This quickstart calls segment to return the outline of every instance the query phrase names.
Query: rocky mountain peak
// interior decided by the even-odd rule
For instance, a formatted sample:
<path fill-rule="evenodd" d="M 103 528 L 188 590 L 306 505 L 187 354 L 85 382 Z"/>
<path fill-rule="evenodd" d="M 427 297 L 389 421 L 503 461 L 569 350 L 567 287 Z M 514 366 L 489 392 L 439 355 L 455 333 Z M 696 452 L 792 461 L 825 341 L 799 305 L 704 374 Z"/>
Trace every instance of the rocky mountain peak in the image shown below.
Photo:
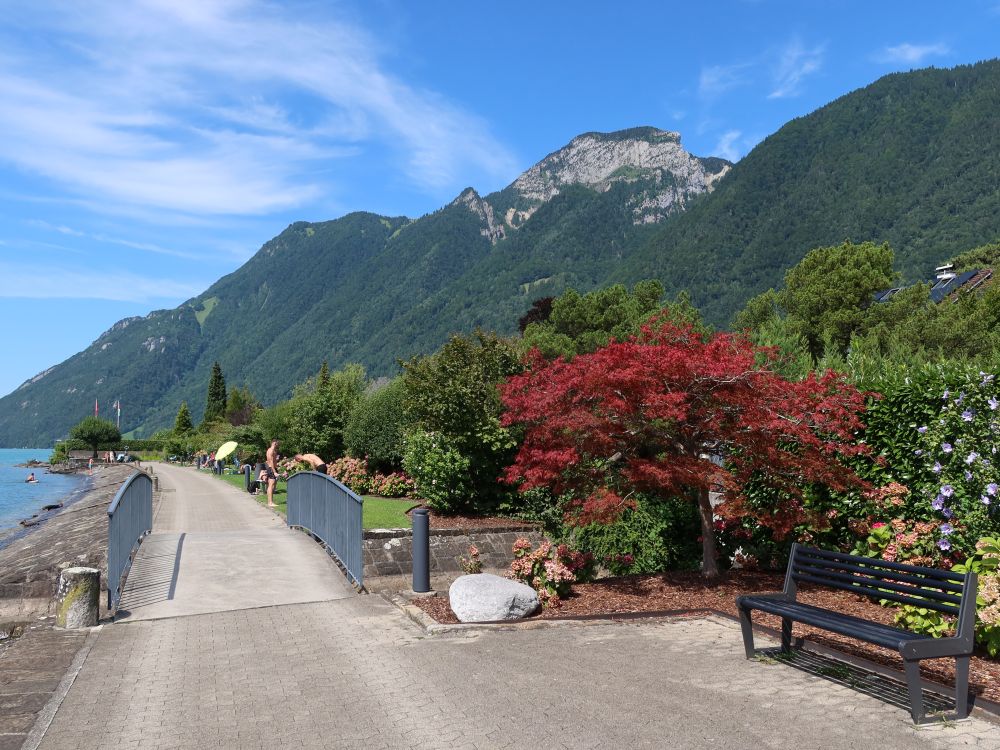
<path fill-rule="evenodd" d="M 452 201 L 451 206 L 463 205 L 478 216 L 482 224 L 480 233 L 494 244 L 505 237 L 506 233 L 502 223 L 497 223 L 492 205 L 481 197 L 471 186 L 461 192 L 459 196 Z"/>
<path fill-rule="evenodd" d="M 731 164 L 721 159 L 703 159 L 693 156 L 682 147 L 680 134 L 651 127 L 641 127 L 609 133 L 589 132 L 576 137 L 561 149 L 551 154 L 521 175 L 511 186 L 529 204 L 529 208 L 517 211 L 516 222 L 521 223 L 532 214 L 537 207 L 560 193 L 562 187 L 572 184 L 583 185 L 599 191 L 607 191 L 615 182 L 649 182 L 632 203 L 636 223 L 658 222 L 676 210 L 682 210 L 691 197 L 712 190 L 715 183 L 730 170 Z M 506 217 L 509 224 L 513 217 Z"/>

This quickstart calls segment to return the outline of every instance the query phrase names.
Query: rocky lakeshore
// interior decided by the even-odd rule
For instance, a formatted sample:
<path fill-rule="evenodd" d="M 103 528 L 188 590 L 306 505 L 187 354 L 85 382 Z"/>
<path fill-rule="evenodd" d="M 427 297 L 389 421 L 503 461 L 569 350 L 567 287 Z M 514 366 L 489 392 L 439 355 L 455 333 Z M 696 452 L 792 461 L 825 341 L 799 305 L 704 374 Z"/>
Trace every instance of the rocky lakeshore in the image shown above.
<path fill-rule="evenodd" d="M 82 565 L 106 571 L 107 539 L 107 508 L 118 489 L 135 468 L 123 465 L 97 467 L 83 492 L 77 494 L 62 507 L 44 511 L 28 521 L 29 528 L 11 529 L 0 542 L 0 623 L 34 618 L 50 614 L 60 572 L 63 567 Z"/>

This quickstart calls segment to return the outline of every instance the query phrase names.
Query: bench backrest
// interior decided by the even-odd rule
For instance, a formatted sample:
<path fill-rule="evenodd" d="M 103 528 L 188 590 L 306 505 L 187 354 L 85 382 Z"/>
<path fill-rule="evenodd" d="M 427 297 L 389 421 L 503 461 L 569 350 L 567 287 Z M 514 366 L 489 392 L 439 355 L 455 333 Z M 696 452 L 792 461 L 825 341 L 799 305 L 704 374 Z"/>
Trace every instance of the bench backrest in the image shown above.
<path fill-rule="evenodd" d="M 801 546 L 796 543 L 792 548 L 786 580 L 786 593 L 794 595 L 797 582 L 804 582 L 848 591 L 878 600 L 883 599 L 958 616 L 963 614 L 962 602 L 969 574 L 923 567 Z M 973 615 L 976 595 L 974 588 L 971 593 Z M 965 610 L 970 609 L 968 600 Z"/>

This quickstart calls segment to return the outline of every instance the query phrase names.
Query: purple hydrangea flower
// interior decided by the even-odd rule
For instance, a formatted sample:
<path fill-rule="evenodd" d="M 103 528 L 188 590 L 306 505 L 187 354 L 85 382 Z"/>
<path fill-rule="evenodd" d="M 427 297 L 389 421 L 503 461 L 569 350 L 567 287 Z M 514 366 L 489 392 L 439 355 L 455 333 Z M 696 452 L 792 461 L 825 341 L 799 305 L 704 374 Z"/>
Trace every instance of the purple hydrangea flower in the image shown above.
<path fill-rule="evenodd" d="M 974 418 L 974 410 L 964 410 L 961 416 L 964 422 L 972 422 Z"/>
<path fill-rule="evenodd" d="M 946 536 L 951 534 L 954 530 L 950 523 L 945 523 L 940 526 L 940 532 Z"/>
<path fill-rule="evenodd" d="M 985 495 L 984 495 L 982 496 L 981 497 L 981 503 L 988 506 L 992 503 L 989 497 Z"/>
<path fill-rule="evenodd" d="M 997 493 L 1000 488 L 996 482 L 992 482 L 987 485 L 986 490 L 988 495 L 995 497 Z"/>
<path fill-rule="evenodd" d="M 996 410 L 1000 402 L 995 397 L 991 397 L 988 401 L 989 406 L 991 410 Z"/>
<path fill-rule="evenodd" d="M 980 455 L 974 451 L 969 453 L 965 460 L 968 465 L 972 465 Z"/>
<path fill-rule="evenodd" d="M 945 538 L 941 538 L 943 539 L 938 540 L 937 545 L 939 549 L 943 550 L 948 550 L 951 548 L 951 544 L 949 540 Z"/>
<path fill-rule="evenodd" d="M 995 375 L 984 373 L 986 372 L 979 372 L 982 378 L 981 385 L 985 385 L 993 381 Z"/>
<path fill-rule="evenodd" d="M 944 499 L 940 494 L 931 503 L 932 508 L 939 511 L 943 509 L 944 505 Z"/>
<path fill-rule="evenodd" d="M 917 449 L 915 450 L 914 451 L 914 455 L 919 456 L 923 455 L 923 450 L 921 449 Z"/>
<path fill-rule="evenodd" d="M 952 452 L 953 448 L 950 443 L 945 442 L 941 444 L 941 448 L 944 453 L 949 454 Z"/>
<path fill-rule="evenodd" d="M 918 433 L 922 434 L 926 433 L 928 428 L 925 426 L 921 426 L 917 428 Z"/>
<path fill-rule="evenodd" d="M 966 481 L 971 481 L 973 477 L 973 473 L 969 470 L 965 470 L 964 474 Z"/>
<path fill-rule="evenodd" d="M 949 508 L 945 507 L 941 509 L 942 516 L 943 514 L 945 518 L 950 519 L 954 517 L 954 512 Z"/>
<path fill-rule="evenodd" d="M 941 487 L 940 495 L 946 498 L 950 498 L 954 494 L 954 490 L 953 486 L 949 484 L 946 484 Z"/>
<path fill-rule="evenodd" d="M 943 394 L 942 398 L 946 400 L 950 397 L 950 391 L 946 389 Z"/>
<path fill-rule="evenodd" d="M 936 474 L 940 474 L 942 470 L 942 466 L 939 462 L 935 462 L 935 463 L 932 467 L 932 472 Z"/>

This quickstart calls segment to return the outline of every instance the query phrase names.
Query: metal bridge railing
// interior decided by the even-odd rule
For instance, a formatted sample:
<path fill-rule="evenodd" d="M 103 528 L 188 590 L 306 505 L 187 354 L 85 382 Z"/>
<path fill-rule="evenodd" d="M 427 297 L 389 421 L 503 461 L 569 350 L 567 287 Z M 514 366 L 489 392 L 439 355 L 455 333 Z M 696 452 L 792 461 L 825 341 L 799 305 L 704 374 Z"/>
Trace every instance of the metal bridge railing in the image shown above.
<path fill-rule="evenodd" d="M 326 475 L 311 471 L 294 474 L 289 478 L 287 490 L 287 526 L 302 528 L 323 543 L 344 569 L 348 576 L 359 588 L 363 587 L 363 553 L 362 545 L 363 529 L 362 518 L 363 500 L 340 482 Z"/>
<path fill-rule="evenodd" d="M 118 606 L 131 563 L 144 537 L 151 532 L 152 520 L 152 494 L 153 482 L 149 475 L 136 471 L 119 489 L 108 509 L 108 609 L 114 612 Z"/>

